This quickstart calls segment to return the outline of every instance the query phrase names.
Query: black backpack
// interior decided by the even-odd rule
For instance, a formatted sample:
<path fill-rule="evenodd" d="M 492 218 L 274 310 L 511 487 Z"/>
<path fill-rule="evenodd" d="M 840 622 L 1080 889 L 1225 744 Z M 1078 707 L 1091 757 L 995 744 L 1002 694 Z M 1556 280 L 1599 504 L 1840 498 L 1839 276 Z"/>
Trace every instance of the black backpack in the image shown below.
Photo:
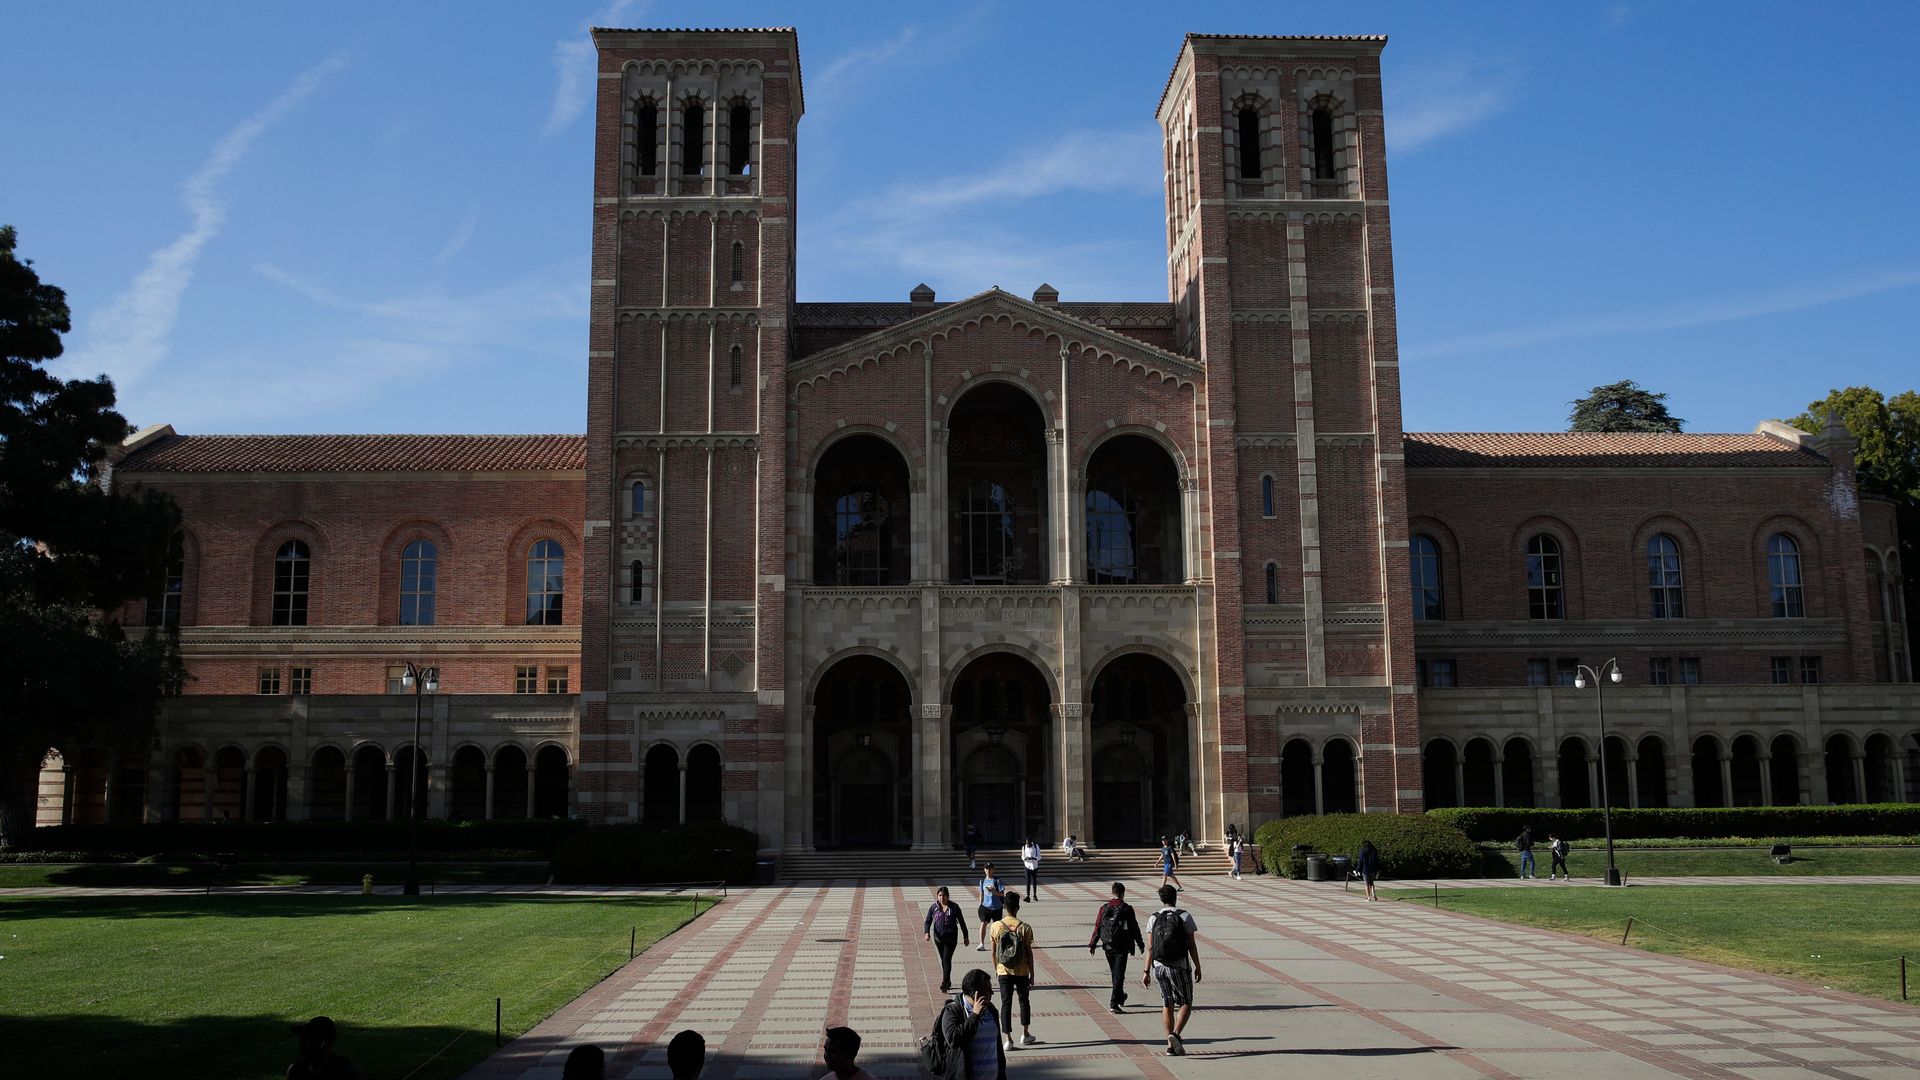
<path fill-rule="evenodd" d="M 1129 951 L 1130 943 L 1122 941 L 1123 927 L 1122 913 L 1125 909 L 1125 905 L 1115 903 L 1104 906 L 1101 914 L 1098 931 L 1098 939 L 1101 946 L 1108 951 Z"/>
<path fill-rule="evenodd" d="M 1160 912 L 1154 920 L 1152 946 L 1154 959 L 1163 964 L 1171 965 L 1185 961 L 1191 953 L 1190 939 L 1186 923 L 1187 913 L 1180 909 L 1172 908 Z"/>
<path fill-rule="evenodd" d="M 1025 957 L 1026 944 L 1014 927 L 1008 926 L 1002 921 L 1002 931 L 994 941 L 994 959 L 1003 966 L 1012 967 L 1020 965 Z"/>
<path fill-rule="evenodd" d="M 917 1043 L 918 1056 L 923 1067 L 932 1077 L 942 1077 L 948 1073 L 950 1055 L 955 1051 L 945 1041 L 943 1035 L 944 1016 L 948 1009 L 955 1007 L 956 1002 L 950 1000 L 936 1016 L 932 1030 L 929 1034 L 920 1038 Z"/>

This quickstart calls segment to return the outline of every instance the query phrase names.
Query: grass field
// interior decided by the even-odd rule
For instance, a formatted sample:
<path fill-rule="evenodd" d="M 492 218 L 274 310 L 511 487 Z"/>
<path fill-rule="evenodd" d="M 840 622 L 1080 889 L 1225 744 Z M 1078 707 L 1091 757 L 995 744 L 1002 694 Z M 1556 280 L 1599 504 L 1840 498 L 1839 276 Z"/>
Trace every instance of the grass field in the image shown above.
<path fill-rule="evenodd" d="M 211 897 L 172 899 L 0 899 L 0 1073 L 21 1077 L 138 1075 L 152 1078 L 281 1077 L 295 1054 L 289 1025 L 319 1013 L 331 1016 L 342 1028 L 338 1048 L 373 1077 L 455 1078 L 493 1051 L 494 998 L 501 997 L 505 1037 L 523 1032 L 627 961 L 631 928 L 643 949 L 692 918 L 690 898 L 585 899 L 464 897 L 423 901 L 397 897 Z"/>
<path fill-rule="evenodd" d="M 1763 848 L 1720 850 L 1616 849 L 1616 863 L 1630 881 L 1634 876 L 1813 876 L 1903 874 L 1920 875 L 1920 848 L 1887 848 L 1809 849 L 1796 846 L 1792 862 L 1776 865 Z M 1568 857 L 1569 869 L 1580 877 L 1601 877 L 1606 864 L 1604 849 L 1575 848 Z M 1517 876 L 1518 853 L 1510 850 L 1492 852 L 1508 869 L 1502 874 L 1496 862 L 1489 865 L 1488 876 Z M 1534 852 L 1543 877 L 1551 862 L 1542 844 Z"/>
<path fill-rule="evenodd" d="M 395 884 L 406 879 L 405 861 L 359 862 L 341 861 L 244 863 L 227 871 L 210 864 L 168 865 L 130 863 L 50 864 L 14 863 L 0 865 L 0 889 L 57 885 L 99 886 L 226 885 L 359 884 L 363 874 L 371 873 L 379 885 Z M 537 884 L 547 881 L 552 872 L 547 862 L 424 862 L 419 863 L 421 881 L 445 884 Z"/>
<path fill-rule="evenodd" d="M 1669 886 L 1617 889 L 1543 887 L 1539 889 L 1489 888 L 1439 891 L 1442 908 L 1519 924 L 1569 932 L 1618 943 L 1629 915 L 1636 920 L 1628 943 L 1647 950 L 1787 976 L 1820 985 L 1898 1001 L 1899 997 L 1897 955 L 1909 956 L 1911 991 L 1920 991 L 1920 923 L 1913 918 L 1920 895 L 1913 886 L 1847 886 L 1824 889 L 1807 886 Z M 1408 903 L 1433 903 L 1433 891 L 1394 891 L 1391 898 Z M 1524 960 L 1523 938 L 1516 942 L 1516 958 Z"/>

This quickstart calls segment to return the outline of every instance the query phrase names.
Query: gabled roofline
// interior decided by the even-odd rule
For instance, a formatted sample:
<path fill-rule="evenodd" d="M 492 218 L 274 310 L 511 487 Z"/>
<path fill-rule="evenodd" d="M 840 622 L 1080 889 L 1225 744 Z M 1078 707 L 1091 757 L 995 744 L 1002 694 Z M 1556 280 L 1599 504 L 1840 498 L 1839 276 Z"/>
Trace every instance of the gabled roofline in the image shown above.
<path fill-rule="evenodd" d="M 1274 43 L 1279 43 L 1287 54 L 1299 56 L 1349 56 L 1357 51 L 1379 55 L 1388 41 L 1387 35 L 1280 35 L 1188 33 L 1184 36 L 1155 111 L 1156 119 L 1160 116 L 1183 64 L 1187 62 L 1196 42 L 1210 43 L 1215 51 L 1254 55 L 1275 52 Z"/>
<path fill-rule="evenodd" d="M 782 38 L 792 61 L 794 76 L 794 99 L 793 118 L 797 122 L 805 113 L 803 78 L 797 40 L 797 28 L 792 26 L 748 27 L 662 27 L 658 28 L 638 27 L 625 28 L 592 26 L 588 30 L 596 47 L 631 47 L 667 43 L 690 43 L 715 35 L 760 36 L 772 39 Z"/>

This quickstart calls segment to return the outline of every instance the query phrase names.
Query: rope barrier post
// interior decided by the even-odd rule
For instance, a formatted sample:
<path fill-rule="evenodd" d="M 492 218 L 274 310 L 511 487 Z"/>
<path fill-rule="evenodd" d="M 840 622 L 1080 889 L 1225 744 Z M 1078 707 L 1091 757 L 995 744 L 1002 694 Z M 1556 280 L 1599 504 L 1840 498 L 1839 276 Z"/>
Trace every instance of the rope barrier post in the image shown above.
<path fill-rule="evenodd" d="M 1634 923 L 1634 919 L 1631 915 L 1626 922 L 1621 941 L 1621 946 L 1626 946 L 1630 933 Z"/>
<path fill-rule="evenodd" d="M 629 958 L 630 960 L 636 955 L 637 937 L 637 925 L 630 928 L 630 937 Z"/>
<path fill-rule="evenodd" d="M 1440 891 L 1437 881 L 1433 886 L 1434 892 L 1434 903 L 1437 910 L 1441 906 Z"/>
<path fill-rule="evenodd" d="M 501 1044 L 501 998 L 496 997 L 496 1021 L 495 1044 L 497 1049 Z"/>
<path fill-rule="evenodd" d="M 1904 1002 L 1908 1000 L 1907 961 L 1905 954 L 1902 954 L 1899 959 L 1901 998 Z"/>

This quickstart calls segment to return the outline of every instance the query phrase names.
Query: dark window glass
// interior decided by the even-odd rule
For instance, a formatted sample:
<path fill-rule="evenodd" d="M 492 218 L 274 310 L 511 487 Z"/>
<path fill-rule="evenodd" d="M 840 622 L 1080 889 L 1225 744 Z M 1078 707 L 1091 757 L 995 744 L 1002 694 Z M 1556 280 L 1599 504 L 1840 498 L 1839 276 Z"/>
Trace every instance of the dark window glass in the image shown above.
<path fill-rule="evenodd" d="M 538 692 L 539 684 L 538 667 L 533 665 L 515 665 L 515 683 L 514 692 L 518 694 L 530 694 Z"/>
<path fill-rule="evenodd" d="M 310 570 L 311 562 L 309 548 L 302 542 L 296 540 L 287 542 L 280 547 L 275 558 L 271 625 L 282 626 L 305 626 L 308 620 Z"/>
<path fill-rule="evenodd" d="M 1821 658 L 1817 656 L 1804 656 L 1799 659 L 1801 682 L 1807 684 L 1817 684 L 1821 682 Z"/>
<path fill-rule="evenodd" d="M 848 492 L 835 501 L 833 514 L 835 579 L 838 584 L 870 586 L 892 584 L 891 565 L 893 516 L 889 501 L 873 490 L 858 489 Z"/>
<path fill-rule="evenodd" d="M 542 540 L 535 543 L 529 551 L 527 562 L 527 592 L 526 625 L 560 625 L 562 621 L 564 586 L 564 552 L 560 544 L 551 540 Z"/>
<path fill-rule="evenodd" d="M 1312 120 L 1314 179 L 1328 181 L 1336 179 L 1333 116 L 1330 109 L 1321 106 L 1313 111 Z"/>
<path fill-rule="evenodd" d="M 640 175 L 650 177 L 658 173 L 658 142 L 659 108 L 651 100 L 640 103 L 636 111 L 634 137 L 636 142 L 638 171 Z"/>
<path fill-rule="evenodd" d="M 1771 615 L 1776 618 L 1796 618 L 1805 617 L 1799 548 L 1796 541 L 1782 532 L 1769 538 L 1767 547 L 1771 608 Z"/>
<path fill-rule="evenodd" d="M 1269 562 L 1265 568 L 1265 587 L 1266 603 L 1271 604 L 1277 603 L 1277 568 L 1275 564 Z"/>
<path fill-rule="evenodd" d="M 1684 596 L 1679 549 L 1675 540 L 1667 534 L 1658 534 L 1649 540 L 1647 548 L 1647 561 L 1652 619 L 1676 619 L 1684 617 Z"/>
<path fill-rule="evenodd" d="M 746 103 L 735 103 L 729 111 L 728 144 L 729 153 L 728 170 L 731 175 L 745 175 L 749 172 L 751 144 L 751 109 Z"/>
<path fill-rule="evenodd" d="M 731 283 L 740 285 L 743 281 L 744 265 L 744 244 L 736 240 L 731 247 L 731 264 L 730 268 L 731 276 Z"/>
<path fill-rule="evenodd" d="M 644 561 L 635 560 L 630 563 L 629 576 L 630 602 L 634 604 L 644 603 L 646 579 Z"/>
<path fill-rule="evenodd" d="M 640 517 L 645 515 L 647 508 L 647 489 L 644 481 L 635 481 L 632 485 L 632 513 L 634 517 Z"/>
<path fill-rule="evenodd" d="M 705 108 L 699 101 L 687 103 L 683 111 L 682 130 L 682 170 L 684 175 L 702 175 L 705 162 L 704 154 L 705 148 Z"/>
<path fill-rule="evenodd" d="M 1451 659 L 1435 659 L 1430 662 L 1429 672 L 1430 686 L 1437 688 L 1451 688 L 1457 686 L 1456 675 L 1456 662 Z"/>
<path fill-rule="evenodd" d="M 1549 660 L 1542 658 L 1531 658 L 1526 661 L 1526 684 L 1531 687 L 1542 687 L 1550 685 L 1551 679 L 1551 666 Z"/>
<path fill-rule="evenodd" d="M 740 345 L 731 346 L 729 357 L 729 386 L 736 389 L 742 387 L 743 365 L 743 351 Z"/>
<path fill-rule="evenodd" d="M 1274 504 L 1273 477 L 1269 476 L 1263 476 L 1261 482 L 1262 515 L 1266 517 L 1273 517 L 1275 513 Z"/>
<path fill-rule="evenodd" d="M 1410 546 L 1410 572 L 1413 606 L 1413 619 L 1418 620 L 1437 620 L 1445 618 L 1440 557 L 1436 542 L 1427 535 L 1415 535 Z"/>
<path fill-rule="evenodd" d="M 309 696 L 312 692 L 312 669 L 308 667 L 292 667 L 290 671 L 289 694 L 296 696 Z"/>
<path fill-rule="evenodd" d="M 276 695 L 281 693 L 281 670 L 277 667 L 259 667 L 258 672 L 258 693 L 265 695 Z"/>
<path fill-rule="evenodd" d="M 184 560 L 176 558 L 169 561 L 162 569 L 157 590 L 146 600 L 145 625 L 149 627 L 176 627 L 180 626 L 184 567 Z"/>
<path fill-rule="evenodd" d="M 1771 677 L 1774 684 L 1789 684 L 1793 683 L 1794 667 L 1794 661 L 1792 657 L 1781 657 L 1777 656 L 1771 658 Z"/>
<path fill-rule="evenodd" d="M 1556 538 L 1545 534 L 1537 534 L 1528 540 L 1526 561 L 1527 581 L 1529 597 L 1529 617 L 1533 619 L 1560 619 L 1564 617 L 1561 549 Z"/>
<path fill-rule="evenodd" d="M 1555 684 L 1561 686 L 1573 686 L 1578 675 L 1578 661 L 1568 658 L 1556 659 L 1555 666 Z"/>
<path fill-rule="evenodd" d="M 1121 491 L 1089 491 L 1086 501 L 1087 523 L 1087 555 L 1092 584 L 1133 584 L 1139 579 L 1135 547 L 1135 530 L 1138 510 L 1131 492 Z"/>
<path fill-rule="evenodd" d="M 431 541 L 420 539 L 409 543 L 403 551 L 402 558 L 400 592 L 400 624 L 425 626 L 435 624 L 435 602 L 437 590 L 437 548 Z"/>
<path fill-rule="evenodd" d="M 1696 657 L 1684 657 L 1679 659 L 1679 675 L 1678 682 L 1683 685 L 1697 685 L 1700 681 L 1700 660 Z"/>
<path fill-rule="evenodd" d="M 1670 659 L 1666 658 L 1651 658 L 1649 662 L 1649 685 L 1669 685 L 1671 681 Z"/>
<path fill-rule="evenodd" d="M 1239 129 L 1240 176 L 1244 179 L 1258 179 L 1262 177 L 1263 168 L 1260 141 L 1261 136 L 1259 114 L 1255 109 L 1245 108 L 1238 112 Z"/>

